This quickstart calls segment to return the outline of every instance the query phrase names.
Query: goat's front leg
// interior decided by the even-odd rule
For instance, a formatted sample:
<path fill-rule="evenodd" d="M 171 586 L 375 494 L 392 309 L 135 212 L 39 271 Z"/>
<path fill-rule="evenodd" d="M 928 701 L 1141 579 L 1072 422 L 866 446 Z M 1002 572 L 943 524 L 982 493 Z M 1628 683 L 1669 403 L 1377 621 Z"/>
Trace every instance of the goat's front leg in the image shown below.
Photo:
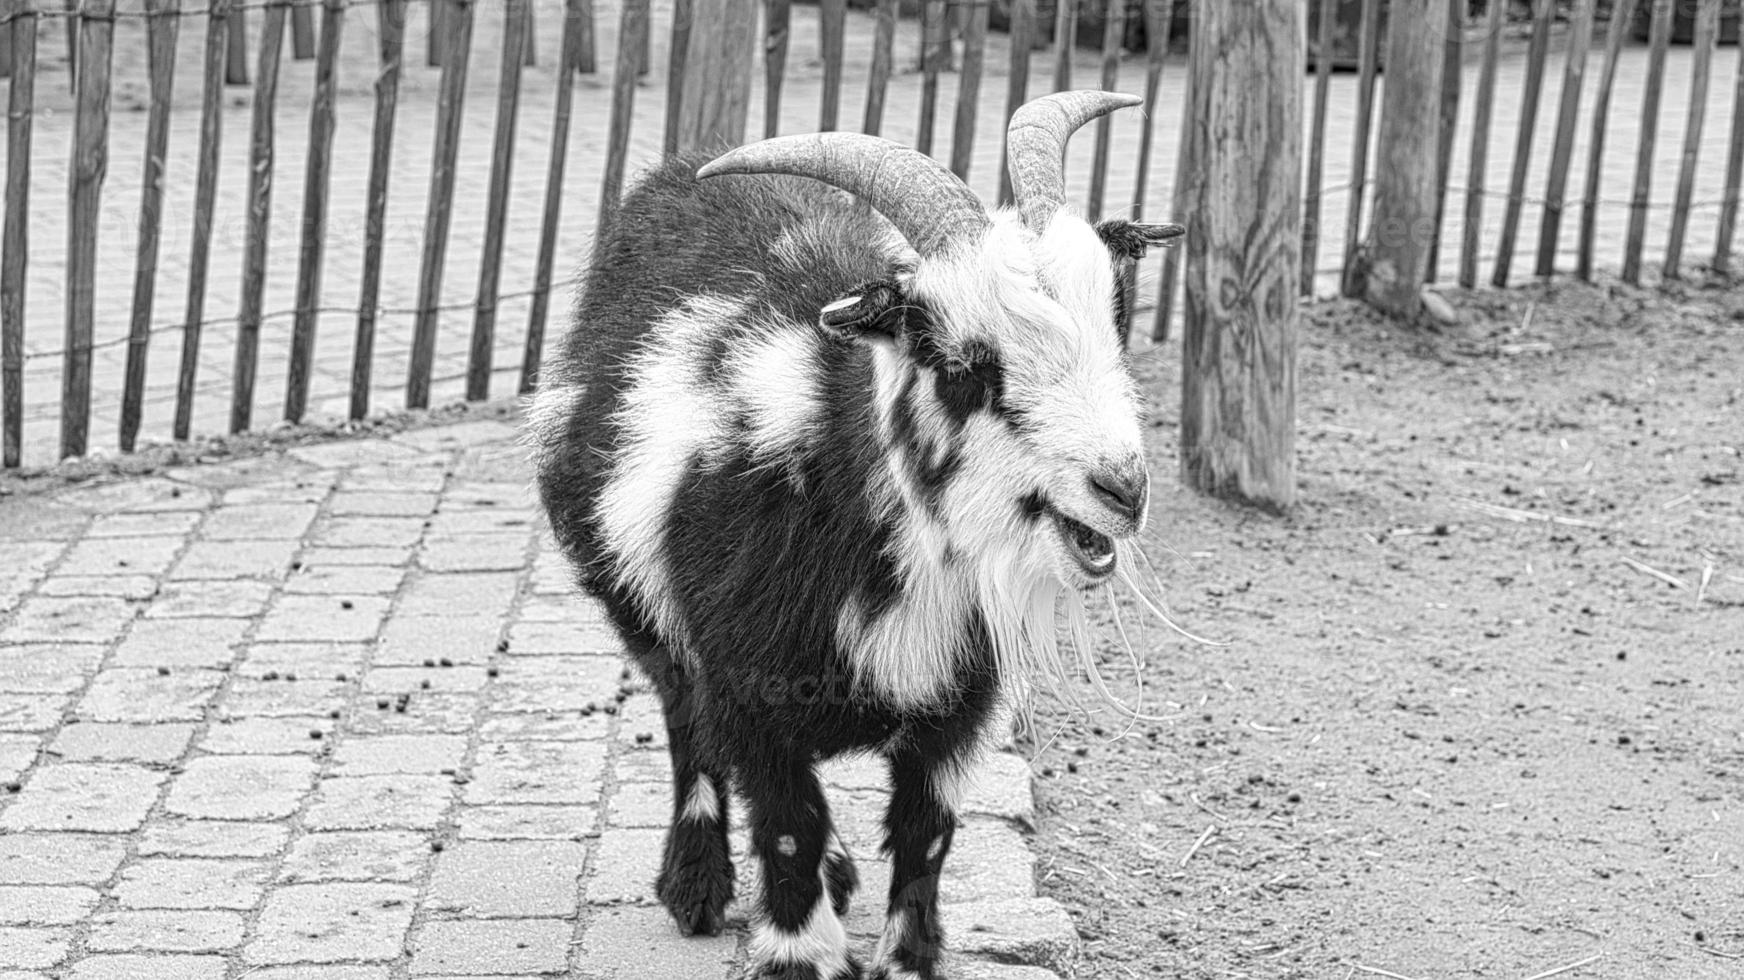
<path fill-rule="evenodd" d="M 758 853 L 762 872 L 762 907 L 753 928 L 750 950 L 761 976 L 783 980 L 860 980 L 861 966 L 848 954 L 846 933 L 832 896 L 825 856 L 834 835 L 823 790 L 808 760 L 768 758 L 742 773 L 741 783 L 747 799 L 753 849 Z"/>
<path fill-rule="evenodd" d="M 872 976 L 877 980 L 935 980 L 945 940 L 937 909 L 940 875 L 954 835 L 961 772 L 958 761 L 899 751 L 890 757 L 892 795 L 885 819 L 885 850 L 893 860 L 887 919 L 875 953 Z"/>

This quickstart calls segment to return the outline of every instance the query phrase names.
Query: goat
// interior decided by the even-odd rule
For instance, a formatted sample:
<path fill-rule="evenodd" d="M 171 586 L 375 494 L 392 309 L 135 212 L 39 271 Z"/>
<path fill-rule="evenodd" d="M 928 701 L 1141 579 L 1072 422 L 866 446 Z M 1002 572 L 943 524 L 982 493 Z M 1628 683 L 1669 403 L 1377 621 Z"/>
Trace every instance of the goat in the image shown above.
<path fill-rule="evenodd" d="M 873 978 L 935 978 L 943 945 L 936 895 L 966 771 L 1001 711 L 1039 671 L 1058 673 L 1057 601 L 1109 580 L 1122 542 L 1144 527 L 1149 486 L 1141 443 L 1140 401 L 1125 355 L 1122 266 L 1182 228 L 1112 219 L 1093 226 L 1063 208 L 1063 152 L 1073 130 L 1138 98 L 1101 92 L 1066 92 L 1031 101 L 1014 115 L 1007 134 L 1018 209 L 989 213 L 963 182 L 930 158 L 887 140 L 845 132 L 782 137 L 735 149 L 708 163 L 681 156 L 644 175 L 598 240 L 570 332 L 527 411 L 542 498 L 555 538 L 663 700 L 675 806 L 655 892 L 684 934 L 718 934 L 735 885 L 727 838 L 729 786 L 743 796 L 762 883 L 750 948 L 761 975 L 796 980 L 860 978 L 841 920 L 859 877 L 834 828 L 814 763 L 856 749 L 882 754 L 893 782 L 883 844 L 893 863 L 885 927 L 871 959 Z"/>

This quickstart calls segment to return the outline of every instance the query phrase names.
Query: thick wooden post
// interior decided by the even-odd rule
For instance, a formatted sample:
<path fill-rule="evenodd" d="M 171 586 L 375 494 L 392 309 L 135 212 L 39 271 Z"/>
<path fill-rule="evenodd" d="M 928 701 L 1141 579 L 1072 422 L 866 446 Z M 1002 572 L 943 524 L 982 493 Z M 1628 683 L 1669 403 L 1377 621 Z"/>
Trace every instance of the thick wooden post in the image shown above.
<path fill-rule="evenodd" d="M 1363 297 L 1373 306 L 1395 317 L 1415 318 L 1421 309 L 1421 287 L 1427 278 L 1429 251 L 1435 235 L 1444 45 L 1441 31 L 1446 22 L 1438 0 L 1392 0 L 1389 19 L 1386 75 L 1379 131 L 1374 207 L 1366 246 L 1367 256 Z"/>
<path fill-rule="evenodd" d="M 745 139 L 754 54 L 757 49 L 757 0 L 694 0 L 678 131 L 678 150 L 737 146 Z"/>
<path fill-rule="evenodd" d="M 1203 492 L 1238 498 L 1276 511 L 1288 508 L 1295 500 L 1294 452 L 1296 347 L 1301 229 L 1303 34 L 1303 5 L 1295 0 L 1252 0 L 1242 3 L 1200 5 L 1191 43 L 1191 73 L 1195 79 L 1188 112 L 1197 165 L 1176 178 L 1192 181 L 1184 271 L 1186 292 L 1180 462 L 1184 481 Z"/>

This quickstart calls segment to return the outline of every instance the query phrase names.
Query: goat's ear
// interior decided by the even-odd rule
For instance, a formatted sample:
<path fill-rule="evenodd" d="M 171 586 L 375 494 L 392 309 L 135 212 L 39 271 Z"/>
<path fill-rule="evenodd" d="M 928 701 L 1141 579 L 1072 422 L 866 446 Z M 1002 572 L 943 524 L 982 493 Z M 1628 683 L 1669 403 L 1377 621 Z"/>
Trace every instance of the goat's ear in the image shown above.
<path fill-rule="evenodd" d="M 826 305 L 820 310 L 819 323 L 827 331 L 843 339 L 894 342 L 902 329 L 905 298 L 900 283 L 886 280 L 862 284 L 847 294 Z"/>
<path fill-rule="evenodd" d="M 1171 223 L 1142 223 L 1119 219 L 1108 219 L 1097 223 L 1095 230 L 1112 255 L 1118 259 L 1141 259 L 1149 247 L 1173 245 L 1185 232 L 1184 226 Z"/>

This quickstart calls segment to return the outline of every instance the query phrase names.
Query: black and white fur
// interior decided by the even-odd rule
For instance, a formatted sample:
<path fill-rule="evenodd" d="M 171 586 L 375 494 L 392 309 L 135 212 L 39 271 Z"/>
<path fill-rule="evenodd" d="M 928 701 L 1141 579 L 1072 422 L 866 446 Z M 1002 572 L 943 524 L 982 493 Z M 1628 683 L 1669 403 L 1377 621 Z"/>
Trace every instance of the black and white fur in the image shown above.
<path fill-rule="evenodd" d="M 527 415 L 544 503 L 557 539 L 663 699 L 673 768 L 674 814 L 655 891 L 685 934 L 720 932 L 735 880 L 727 842 L 729 786 L 743 796 L 763 888 L 750 949 L 765 976 L 830 980 L 862 976 L 841 923 L 858 874 L 835 832 L 814 763 L 856 749 L 885 757 L 892 783 L 883 847 L 893 861 L 886 927 L 871 957 L 873 977 L 935 978 L 943 941 L 937 910 L 939 877 L 952 840 L 963 778 L 999 710 L 1039 672 L 1059 673 L 1055 615 L 1113 572 L 1115 545 L 1144 526 L 1147 492 L 1139 404 L 1117 317 L 1119 261 L 1179 229 L 1114 220 L 1095 227 L 1062 209 L 1038 234 L 1015 212 L 1000 212 L 972 239 L 922 257 L 880 212 L 830 185 L 796 176 L 696 176 L 702 158 L 681 157 L 642 177 L 598 244 L 566 345 L 548 369 Z"/>

